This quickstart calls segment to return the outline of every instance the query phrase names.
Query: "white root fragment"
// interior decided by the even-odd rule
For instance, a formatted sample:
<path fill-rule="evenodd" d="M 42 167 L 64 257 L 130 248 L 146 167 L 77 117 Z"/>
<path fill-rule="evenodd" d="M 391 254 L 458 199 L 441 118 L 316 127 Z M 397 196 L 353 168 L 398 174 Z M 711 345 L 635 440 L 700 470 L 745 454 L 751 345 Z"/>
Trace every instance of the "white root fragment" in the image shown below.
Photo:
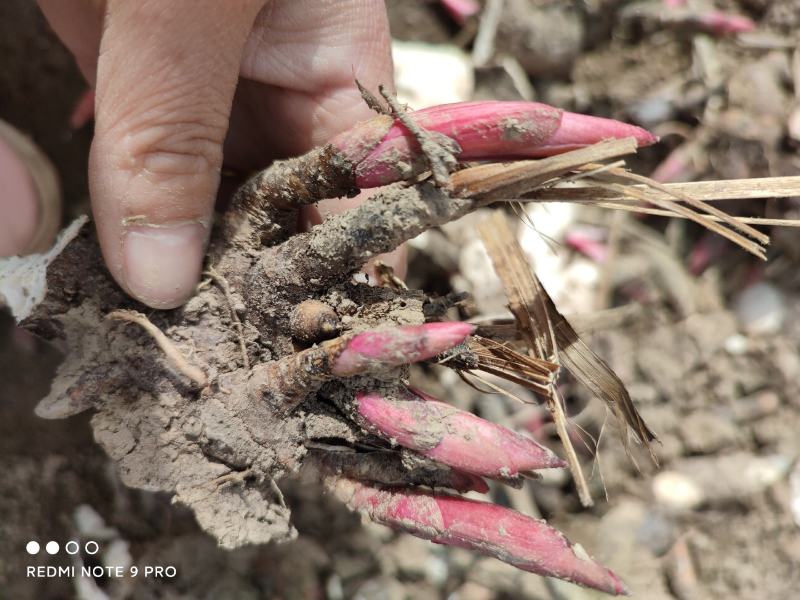
<path fill-rule="evenodd" d="M 0 258 L 0 307 L 7 306 L 18 323 L 31 315 L 35 307 L 43 301 L 47 292 L 46 275 L 47 268 L 52 262 L 77 235 L 84 224 L 88 221 L 88 217 L 84 215 L 77 218 L 66 228 L 59 235 L 51 249 L 45 253 L 18 257 Z"/>
<path fill-rule="evenodd" d="M 222 290 L 224 294 L 229 307 L 230 317 L 236 331 L 237 339 L 242 359 L 242 365 L 244 369 L 250 369 L 250 363 L 242 323 L 237 313 L 232 291 L 229 283 L 226 278 L 212 267 L 206 272 Z"/>
<path fill-rule="evenodd" d="M 202 369 L 190 363 L 177 348 L 170 339 L 143 314 L 132 310 L 116 310 L 106 315 L 106 319 L 122 321 L 138 324 L 153 338 L 164 353 L 170 363 L 178 372 L 191 380 L 201 387 L 205 387 L 208 383 L 208 378 Z"/>

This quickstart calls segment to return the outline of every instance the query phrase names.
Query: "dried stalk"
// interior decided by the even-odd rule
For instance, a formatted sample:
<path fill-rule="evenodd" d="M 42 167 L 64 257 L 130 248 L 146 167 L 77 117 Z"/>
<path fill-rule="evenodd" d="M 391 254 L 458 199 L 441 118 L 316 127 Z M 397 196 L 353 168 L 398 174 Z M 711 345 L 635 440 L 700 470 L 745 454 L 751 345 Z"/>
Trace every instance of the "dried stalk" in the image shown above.
<path fill-rule="evenodd" d="M 731 200 L 783 198 L 800 196 L 800 176 L 788 176 L 746 179 L 705 181 L 682 183 L 671 183 L 661 184 L 668 192 L 652 191 L 650 185 L 644 184 L 628 186 L 623 190 L 612 190 L 595 185 L 541 188 L 521 201 L 539 201 L 544 202 L 555 201 L 580 203 L 587 202 L 592 203 L 610 201 L 618 203 L 639 203 L 638 199 L 627 194 L 631 190 L 649 191 L 653 196 L 667 198 L 671 196 L 681 202 L 686 195 L 704 202 Z"/>

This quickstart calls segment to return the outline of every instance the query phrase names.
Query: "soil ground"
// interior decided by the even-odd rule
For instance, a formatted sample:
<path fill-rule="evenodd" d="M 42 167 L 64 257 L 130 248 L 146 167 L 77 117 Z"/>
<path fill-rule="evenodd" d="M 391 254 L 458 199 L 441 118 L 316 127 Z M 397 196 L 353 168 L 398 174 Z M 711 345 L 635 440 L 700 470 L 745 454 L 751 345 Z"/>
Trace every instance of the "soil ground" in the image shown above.
<path fill-rule="evenodd" d="M 586 210 L 573 217 L 570 226 L 616 231 L 614 269 L 593 264 L 564 245 L 558 247 L 565 278 L 586 267 L 599 281 L 582 301 L 577 286 L 561 300 L 575 311 L 596 314 L 597 307 L 613 309 L 592 320 L 590 342 L 624 380 L 646 420 L 659 436 L 657 469 L 638 448 L 628 457 L 599 403 L 568 379 L 563 382 L 578 435 L 601 437 L 599 452 L 582 452 L 597 505 L 583 510 L 568 477 L 549 476 L 518 491 L 493 488 L 494 499 L 530 513 L 536 510 L 624 578 L 638 599 L 779 599 L 796 597 L 800 588 L 800 520 L 791 512 L 800 499 L 800 475 L 790 475 L 800 451 L 800 275 L 800 243 L 793 229 L 775 231 L 767 265 L 693 227 L 655 219 L 621 218 Z M 447 549 L 362 522 L 306 480 L 282 484 L 300 537 L 293 543 L 223 552 L 189 515 L 162 496 L 124 488 L 108 459 L 92 440 L 87 416 L 48 422 L 33 417 L 33 407 L 46 391 L 59 353 L 13 327 L 6 317 L 0 323 L 0 459 L 5 468 L 0 483 L 0 598 L 342 598 L 577 599 L 598 597 L 571 585 L 546 580 L 464 551 Z M 497 42 L 498 50 L 516 57 L 530 73 L 540 48 L 512 28 L 530 18 L 552 23 L 550 45 L 563 50 L 545 73 L 531 73 L 533 91 L 539 100 L 570 109 L 637 122 L 663 135 L 662 144 L 642 152 L 630 166 L 648 175 L 679 146 L 688 153 L 676 177 L 684 179 L 738 178 L 798 174 L 797 145 L 786 132 L 799 75 L 791 62 L 800 12 L 797 1 L 721 1 L 718 7 L 750 15 L 758 24 L 758 36 L 719 40 L 637 16 L 623 17 L 627 2 L 607 0 L 598 2 L 529 2 L 530 15 L 512 1 Z M 61 175 L 68 217 L 87 210 L 86 162 L 91 126 L 71 132 L 67 117 L 84 86 L 69 56 L 61 47 L 31 1 L 8 0 L 0 5 L 0 117 L 30 135 L 52 160 Z M 88 529 L 137 565 L 175 565 L 175 578 L 28 579 L 26 565 L 74 565 L 65 554 L 29 556 L 26 541 L 68 540 L 87 524 L 87 506 L 105 522 Z M 489 276 L 474 256 L 476 215 L 412 244 L 409 285 L 442 294 L 455 289 L 478 292 Z M 535 408 L 478 393 L 441 369 L 413 374 L 430 391 L 493 419 L 510 419 L 560 451 L 550 424 Z M 432 1 L 388 1 L 395 38 L 461 45 L 470 39 Z M 767 286 L 780 305 L 778 326 L 753 326 L 741 291 L 756 282 Z M 741 215 L 797 217 L 800 206 L 794 199 L 749 205 L 729 203 L 724 208 Z M 514 96 L 516 88 L 479 71 L 476 96 Z M 490 290 L 477 301 L 478 308 L 503 307 L 503 296 Z M 704 248 L 712 254 L 708 265 L 696 266 Z M 540 236 L 521 224 L 520 236 Z M 95 557 L 82 555 L 85 565 L 98 564 Z M 540 234 L 556 236 L 542 224 Z"/>

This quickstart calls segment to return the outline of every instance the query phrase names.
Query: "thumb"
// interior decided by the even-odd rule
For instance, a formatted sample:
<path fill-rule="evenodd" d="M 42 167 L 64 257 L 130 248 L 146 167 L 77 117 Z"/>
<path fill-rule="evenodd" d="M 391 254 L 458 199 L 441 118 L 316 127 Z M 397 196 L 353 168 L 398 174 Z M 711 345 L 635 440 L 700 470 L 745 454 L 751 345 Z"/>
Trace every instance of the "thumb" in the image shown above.
<path fill-rule="evenodd" d="M 255 17 L 265 0 L 173 0 L 169 2 L 109 0 L 98 62 L 95 135 L 90 156 L 89 173 L 93 210 L 104 257 L 113 276 L 130 295 L 155 308 L 171 308 L 180 304 L 192 293 L 200 273 L 212 217 L 230 111 L 239 72 L 242 51 Z"/>

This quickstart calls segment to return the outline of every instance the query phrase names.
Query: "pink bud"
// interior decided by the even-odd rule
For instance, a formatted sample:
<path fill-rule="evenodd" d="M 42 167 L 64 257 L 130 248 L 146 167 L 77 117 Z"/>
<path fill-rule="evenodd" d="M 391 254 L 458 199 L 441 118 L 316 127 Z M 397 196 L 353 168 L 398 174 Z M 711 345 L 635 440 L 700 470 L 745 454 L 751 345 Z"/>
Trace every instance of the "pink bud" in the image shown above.
<path fill-rule="evenodd" d="M 477 160 L 532 158 L 548 156 L 583 147 L 610 138 L 635 137 L 640 147 L 657 142 L 657 137 L 638 127 L 613 120 L 570 113 L 541 103 L 519 102 L 483 101 L 440 105 L 410 113 L 410 117 L 428 131 L 444 135 L 454 140 L 460 148 L 457 158 L 462 161 Z M 369 132 L 369 142 L 361 145 L 357 156 L 349 155 L 354 144 L 352 134 L 337 137 L 332 143 L 349 157 L 356 166 L 356 183 L 360 188 L 374 187 L 405 179 L 426 168 L 418 143 L 402 124 L 395 122 L 378 144 L 373 145 L 374 137 L 379 129 L 376 124 Z M 363 149 L 371 146 L 371 150 L 362 161 Z"/>
<path fill-rule="evenodd" d="M 480 12 L 480 5 L 474 0 L 440 0 L 441 4 L 455 22 L 460 25 L 464 25 L 469 18 Z"/>
<path fill-rule="evenodd" d="M 580 546 L 574 546 L 559 532 L 545 523 L 500 506 L 447 495 L 430 494 L 419 491 L 379 489 L 350 480 L 338 479 L 334 485 L 335 492 L 350 508 L 364 512 L 374 521 L 434 542 L 474 550 L 499 559 L 523 570 L 543 575 L 556 577 L 614 595 L 628 594 L 626 587 L 615 574 L 590 558 Z"/>
<path fill-rule="evenodd" d="M 507 479 L 539 469 L 563 467 L 567 464 L 545 447 L 511 430 L 434 399 L 416 390 L 399 389 L 390 392 L 390 396 L 377 392 L 359 393 L 356 398 L 358 414 L 362 417 L 368 430 L 448 466 L 472 474 L 499 479 Z"/>
<path fill-rule="evenodd" d="M 366 158 L 383 139 L 394 125 L 395 120 L 391 116 L 385 115 L 380 115 L 357 123 L 334 138 L 331 142 L 353 165 L 357 165 Z"/>
<path fill-rule="evenodd" d="M 69 118 L 69 125 L 72 130 L 77 130 L 81 128 L 94 118 L 95 92 L 91 88 L 84 91 L 74 105 Z"/>
<path fill-rule="evenodd" d="M 694 245 L 691 250 L 688 257 L 688 269 L 691 274 L 697 276 L 701 275 L 710 265 L 715 263 L 725 254 L 727 247 L 727 243 L 725 239 L 711 232 L 706 232 Z"/>
<path fill-rule="evenodd" d="M 716 10 L 712 10 L 697 17 L 697 21 L 702 28 L 709 33 L 716 35 L 722 35 L 751 32 L 756 29 L 755 23 L 749 18 Z"/>
<path fill-rule="evenodd" d="M 333 359 L 331 373 L 336 376 L 351 376 L 379 369 L 417 362 L 431 358 L 461 343 L 474 331 L 475 327 L 469 323 L 455 322 L 439 322 L 412 326 L 397 327 L 357 334 L 346 342 L 343 349 Z"/>
<path fill-rule="evenodd" d="M 593 230 L 581 228 L 575 228 L 568 231 L 565 235 L 564 241 L 570 247 L 576 250 L 589 258 L 599 264 L 605 263 L 608 258 L 609 250 L 605 240 L 599 239 L 597 235 L 592 235 Z"/>
<path fill-rule="evenodd" d="M 692 181 L 694 177 L 698 175 L 697 171 L 692 160 L 692 153 L 695 147 L 691 142 L 686 142 L 671 152 L 653 171 L 650 176 L 654 180 L 660 182 L 677 182 Z"/>

